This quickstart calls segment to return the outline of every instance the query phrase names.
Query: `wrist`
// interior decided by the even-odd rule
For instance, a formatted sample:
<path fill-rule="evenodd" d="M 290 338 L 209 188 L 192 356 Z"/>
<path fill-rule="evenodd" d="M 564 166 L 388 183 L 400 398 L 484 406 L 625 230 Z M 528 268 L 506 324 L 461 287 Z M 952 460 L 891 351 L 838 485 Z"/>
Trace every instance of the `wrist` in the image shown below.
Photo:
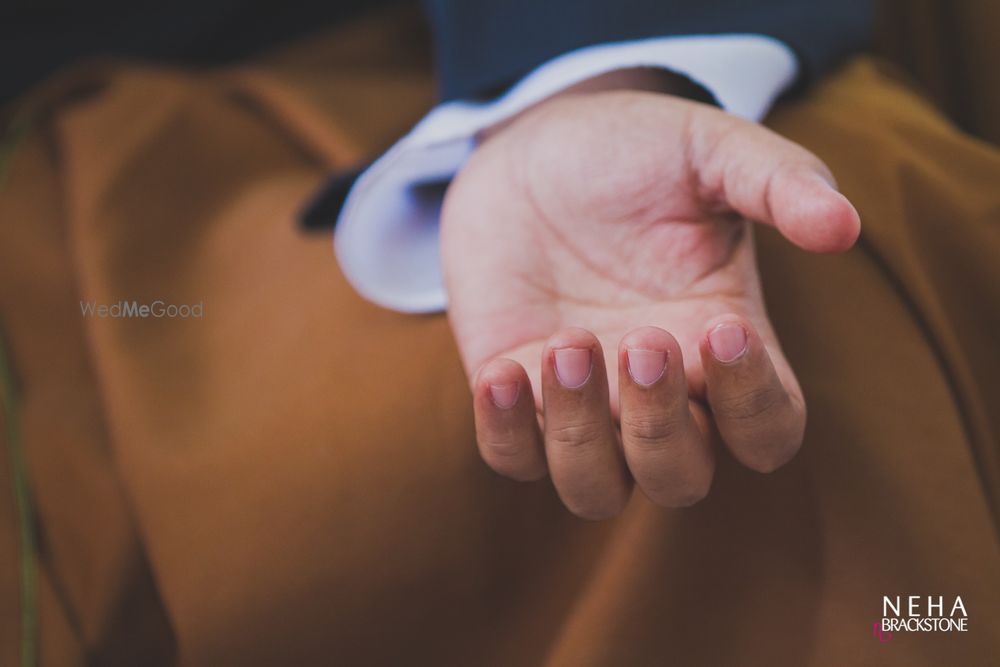
<path fill-rule="evenodd" d="M 626 90 L 661 93 L 709 104 L 716 104 L 715 99 L 706 89 L 684 76 L 665 69 L 649 67 L 613 70 L 579 82 L 566 88 L 538 103 L 536 107 L 561 98 L 619 90 Z M 481 131 L 477 137 L 480 144 L 499 133 L 527 112 L 531 111 L 532 107 L 514 116 Z"/>

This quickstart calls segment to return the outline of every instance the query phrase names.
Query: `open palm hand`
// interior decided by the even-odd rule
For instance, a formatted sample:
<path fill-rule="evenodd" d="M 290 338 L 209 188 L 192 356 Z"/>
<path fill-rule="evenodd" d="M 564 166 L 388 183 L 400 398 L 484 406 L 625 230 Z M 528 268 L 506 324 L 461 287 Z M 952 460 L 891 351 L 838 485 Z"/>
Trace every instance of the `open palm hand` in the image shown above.
<path fill-rule="evenodd" d="M 452 326 L 474 391 L 478 441 L 483 458 L 498 472 L 521 480 L 550 474 L 564 503 L 581 517 L 603 518 L 620 512 L 636 482 L 652 500 L 666 506 L 688 505 L 707 494 L 714 470 L 713 439 L 716 432 L 737 459 L 754 469 L 770 472 L 790 459 L 801 444 L 806 412 L 801 392 L 767 318 L 760 289 L 749 219 L 776 226 L 793 243 L 811 251 L 839 251 L 852 246 L 860 228 L 856 211 L 833 187 L 828 169 L 809 152 L 763 128 L 704 105 L 665 95 L 640 92 L 608 92 L 559 97 L 525 114 L 484 143 L 448 190 L 442 221 L 442 249 Z"/>

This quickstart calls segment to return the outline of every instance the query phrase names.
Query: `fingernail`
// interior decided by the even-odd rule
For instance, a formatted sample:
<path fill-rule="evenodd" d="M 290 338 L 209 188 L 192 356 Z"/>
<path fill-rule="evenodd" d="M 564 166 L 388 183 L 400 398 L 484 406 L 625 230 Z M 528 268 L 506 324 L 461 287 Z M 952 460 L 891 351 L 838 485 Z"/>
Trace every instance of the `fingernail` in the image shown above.
<path fill-rule="evenodd" d="M 563 386 L 571 389 L 579 387 L 586 383 L 591 373 L 591 349 L 564 348 L 554 350 L 554 356 L 556 375 Z"/>
<path fill-rule="evenodd" d="M 508 409 L 512 407 L 516 404 L 519 392 L 519 387 L 518 383 L 510 383 L 512 384 L 492 385 L 489 387 L 492 400 L 496 406 L 502 409 Z"/>
<path fill-rule="evenodd" d="M 709 346 L 713 354 L 719 362 L 728 363 L 736 360 L 744 354 L 747 348 L 747 335 L 743 327 L 736 323 L 726 322 L 718 325 L 711 330 L 708 335 Z"/>
<path fill-rule="evenodd" d="M 629 374 L 635 382 L 643 386 L 649 386 L 657 382 L 664 373 L 666 361 L 666 351 L 661 351 L 634 349 L 627 349 L 627 357 Z"/>

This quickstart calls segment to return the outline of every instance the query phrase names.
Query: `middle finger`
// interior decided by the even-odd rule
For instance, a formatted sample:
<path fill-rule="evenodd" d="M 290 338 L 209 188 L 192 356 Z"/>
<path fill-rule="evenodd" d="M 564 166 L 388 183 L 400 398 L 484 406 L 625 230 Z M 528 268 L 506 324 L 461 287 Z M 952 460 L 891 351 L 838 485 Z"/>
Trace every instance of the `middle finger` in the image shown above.
<path fill-rule="evenodd" d="M 545 448 L 550 474 L 560 498 L 573 513 L 583 518 L 602 519 L 617 515 L 625 508 L 631 492 L 631 483 L 610 411 L 608 383 L 602 348 L 596 336 L 582 329 L 568 329 L 551 336 L 543 352 L 542 377 Z"/>

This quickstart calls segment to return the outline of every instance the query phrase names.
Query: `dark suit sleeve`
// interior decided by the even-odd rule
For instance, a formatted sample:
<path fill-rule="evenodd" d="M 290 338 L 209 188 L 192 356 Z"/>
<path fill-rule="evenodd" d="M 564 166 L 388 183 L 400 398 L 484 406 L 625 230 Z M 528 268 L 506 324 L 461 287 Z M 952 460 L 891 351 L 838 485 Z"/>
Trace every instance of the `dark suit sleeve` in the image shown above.
<path fill-rule="evenodd" d="M 823 74 L 846 56 L 866 46 L 873 11 L 872 0 L 426 0 L 427 8 L 434 32 L 443 98 L 490 98 L 538 66 L 559 55 L 587 45 L 662 36 L 745 33 L 761 34 L 777 38 L 789 46 L 799 56 L 802 84 Z"/>

